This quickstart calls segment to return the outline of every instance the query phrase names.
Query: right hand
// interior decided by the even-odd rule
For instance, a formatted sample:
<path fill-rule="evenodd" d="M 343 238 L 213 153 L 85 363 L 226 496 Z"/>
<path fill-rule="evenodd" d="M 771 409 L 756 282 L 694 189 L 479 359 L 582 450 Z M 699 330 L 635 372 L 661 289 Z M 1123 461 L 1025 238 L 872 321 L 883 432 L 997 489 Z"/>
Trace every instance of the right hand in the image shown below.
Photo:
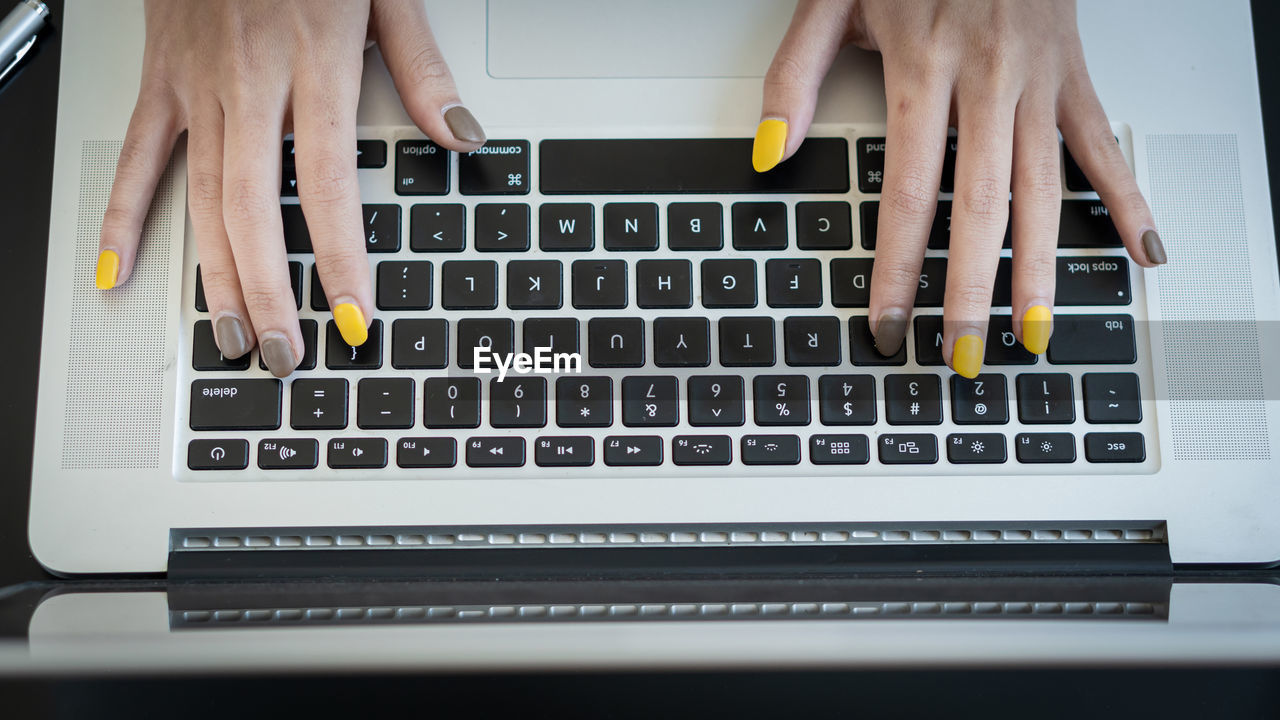
<path fill-rule="evenodd" d="M 97 285 L 105 290 L 127 281 L 155 188 L 181 132 L 188 132 L 188 205 L 196 237 L 204 290 L 219 350 L 227 358 L 241 357 L 258 343 L 264 363 L 278 378 L 291 374 L 303 357 L 304 345 L 288 273 L 279 202 L 283 134 L 293 131 L 300 200 L 314 247 L 316 267 L 342 338 L 353 347 L 364 343 L 374 309 L 356 168 L 356 115 L 366 40 L 375 37 L 408 113 L 426 135 L 445 148 L 465 153 L 483 145 L 484 131 L 462 104 L 418 0 L 148 0 L 145 7 L 146 41 L 140 94 L 127 131 L 101 233 Z"/>

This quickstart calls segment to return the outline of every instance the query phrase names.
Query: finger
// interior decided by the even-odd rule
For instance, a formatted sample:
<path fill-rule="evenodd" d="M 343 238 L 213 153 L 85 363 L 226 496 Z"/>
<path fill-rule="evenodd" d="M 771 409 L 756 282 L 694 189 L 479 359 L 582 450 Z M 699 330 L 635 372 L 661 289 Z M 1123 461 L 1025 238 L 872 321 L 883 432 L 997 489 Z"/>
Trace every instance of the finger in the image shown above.
<path fill-rule="evenodd" d="M 374 4 L 371 22 L 375 29 L 380 49 L 406 110 L 415 123 L 432 140 L 450 150 L 465 152 L 475 150 L 485 142 L 486 136 L 478 121 L 462 103 L 450 71 L 429 28 L 423 4 L 416 0 L 385 0 Z"/>
<path fill-rule="evenodd" d="M 1020 102 L 1016 111 L 1013 134 L 1012 200 L 1012 321 L 1014 334 L 1031 353 L 1041 354 L 1046 351 L 1052 329 L 1052 314 L 1056 275 L 1056 252 L 1061 201 L 1060 164 L 1053 102 L 1046 98 L 1034 98 L 1028 93 Z"/>
<path fill-rule="evenodd" d="M 360 346 L 367 340 L 369 320 L 373 317 L 373 299 L 365 243 L 356 165 L 356 116 L 359 76 L 353 73 L 346 77 L 336 69 L 299 83 L 295 91 L 294 132 L 300 199 L 314 247 L 316 268 L 340 333 L 349 346 Z"/>
<path fill-rule="evenodd" d="M 288 376 L 301 360 L 303 343 L 287 266 L 279 202 L 280 154 L 281 134 L 266 129 L 281 127 L 283 109 L 243 104 L 227 107 L 223 168 L 223 218 L 230 242 L 241 290 L 265 365 L 277 377 Z"/>
<path fill-rule="evenodd" d="M 1014 106 L 1012 102 L 990 93 L 971 93 L 969 98 L 958 97 L 958 135 L 951 237 L 944 304 L 944 360 L 961 376 L 973 379 L 981 370 L 992 295 L 1000 248 L 1008 222 Z"/>
<path fill-rule="evenodd" d="M 849 4 L 819 0 L 802 0 L 797 7 L 789 27 L 764 78 L 762 111 L 753 146 L 753 166 L 757 172 L 766 172 L 793 154 L 799 147 L 811 123 L 822 81 L 841 46 L 849 12 Z"/>
<path fill-rule="evenodd" d="M 1153 267 L 1167 262 L 1167 256 L 1150 210 L 1124 157 L 1082 61 L 1067 76 L 1058 103 L 1059 124 L 1067 146 L 1106 207 L 1129 254 L 1137 263 L 1145 267 Z"/>
<path fill-rule="evenodd" d="M 142 231 L 158 181 L 168 162 L 180 130 L 176 101 L 170 94 L 145 88 L 140 94 L 128 128 L 119 158 L 108 205 L 102 220 L 99 253 L 95 282 L 98 289 L 109 289 L 126 281 L 131 273 Z"/>
<path fill-rule="evenodd" d="M 252 349 L 254 338 L 239 283 L 231 247 L 223 221 L 222 182 L 223 147 L 223 123 L 222 108 L 214 100 L 192 113 L 188 142 L 188 205 L 196 240 L 202 281 L 207 306 L 211 315 L 215 341 L 222 355 L 228 358 L 239 358 Z"/>

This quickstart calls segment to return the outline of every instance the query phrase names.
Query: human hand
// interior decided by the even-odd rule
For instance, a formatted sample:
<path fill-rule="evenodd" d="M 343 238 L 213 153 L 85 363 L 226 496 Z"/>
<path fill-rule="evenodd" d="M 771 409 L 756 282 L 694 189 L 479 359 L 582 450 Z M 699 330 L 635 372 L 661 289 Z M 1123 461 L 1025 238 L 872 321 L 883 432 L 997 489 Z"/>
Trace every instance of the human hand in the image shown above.
<path fill-rule="evenodd" d="M 280 211 L 282 136 L 293 131 L 300 200 L 314 247 L 316 267 L 342 338 L 353 347 L 365 342 L 373 305 L 356 168 L 356 114 L 366 38 L 375 36 L 408 113 L 425 134 L 451 151 L 473 151 L 485 142 L 483 130 L 461 103 L 451 76 L 431 34 L 421 3 L 414 0 L 147 0 L 146 43 L 140 92 L 124 143 L 102 228 L 96 283 L 105 290 L 127 281 L 155 187 L 181 131 L 188 132 L 188 204 L 198 246 L 204 290 L 219 350 L 228 358 L 240 357 L 259 344 L 264 363 L 276 377 L 289 375 L 303 358 L 304 345 L 289 279 Z"/>
<path fill-rule="evenodd" d="M 821 82 L 841 46 L 847 43 L 882 53 L 888 113 L 884 177 L 868 314 L 879 351 L 895 355 L 906 334 L 938 194 L 949 123 L 958 129 L 948 273 L 944 304 L 943 358 L 957 373 L 972 379 L 981 369 L 995 275 L 1012 199 L 1013 331 L 1028 351 L 1044 353 L 1051 334 L 1061 187 L 1057 130 L 1107 207 L 1131 258 L 1145 268 L 1167 261 L 1149 209 L 1120 150 L 1087 73 L 1076 27 L 1074 0 L 980 0 L 962 3 L 947 0 L 801 0 L 765 79 L 762 118 L 752 153 L 757 171 L 766 171 L 798 150 L 812 119 Z"/>

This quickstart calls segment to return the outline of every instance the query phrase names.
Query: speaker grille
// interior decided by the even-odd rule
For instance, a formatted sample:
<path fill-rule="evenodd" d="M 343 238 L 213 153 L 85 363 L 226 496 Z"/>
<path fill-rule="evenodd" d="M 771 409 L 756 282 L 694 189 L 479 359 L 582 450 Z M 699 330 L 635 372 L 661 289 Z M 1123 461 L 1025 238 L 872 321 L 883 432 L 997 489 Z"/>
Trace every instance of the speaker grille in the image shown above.
<path fill-rule="evenodd" d="M 1270 456 L 1266 409 L 1236 135 L 1171 134 L 1146 136 L 1153 213 L 1171 262 L 1160 270 L 1159 294 L 1174 458 L 1186 460 L 1267 460 Z"/>
<path fill-rule="evenodd" d="M 166 170 L 161 179 L 143 231 L 136 262 L 128 283 L 105 293 L 94 286 L 101 224 L 123 143 L 118 141 L 87 141 L 82 144 L 81 168 L 71 305 L 62 454 L 63 469 L 104 468 L 157 468 L 160 462 L 167 335 L 171 225 L 173 206 L 172 168 Z"/>

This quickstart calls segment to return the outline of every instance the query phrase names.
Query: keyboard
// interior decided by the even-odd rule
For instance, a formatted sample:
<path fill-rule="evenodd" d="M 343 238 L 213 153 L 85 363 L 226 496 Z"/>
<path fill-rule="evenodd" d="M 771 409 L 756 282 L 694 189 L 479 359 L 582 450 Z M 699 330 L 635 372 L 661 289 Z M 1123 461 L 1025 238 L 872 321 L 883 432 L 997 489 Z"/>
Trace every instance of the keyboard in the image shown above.
<path fill-rule="evenodd" d="M 1146 318 L 1142 275 L 1125 255 L 1107 212 L 1069 156 L 1065 156 L 1054 336 L 1044 357 L 1032 356 L 1011 334 L 1009 234 L 999 264 L 983 374 L 969 381 L 944 366 L 940 341 L 956 142 L 952 138 L 907 342 L 894 357 L 882 357 L 872 345 L 867 310 L 884 155 L 883 131 L 841 128 L 807 140 L 795 157 L 763 176 L 750 169 L 751 138 L 580 139 L 533 136 L 492 140 L 473 154 L 452 154 L 408 128 L 362 128 L 357 149 L 367 247 L 378 309 L 366 343 L 353 349 L 338 334 L 317 276 L 288 140 L 285 144 L 281 210 L 292 284 L 306 342 L 305 359 L 289 379 L 274 379 L 254 353 L 227 361 L 215 346 L 197 261 L 189 256 L 184 285 L 175 467 L 181 480 L 402 479 L 516 477 L 642 478 L 655 473 L 684 475 L 839 476 L 894 474 L 1153 473 L 1154 418 L 1142 390 L 1152 388 L 1146 339 L 1135 325 Z"/>

